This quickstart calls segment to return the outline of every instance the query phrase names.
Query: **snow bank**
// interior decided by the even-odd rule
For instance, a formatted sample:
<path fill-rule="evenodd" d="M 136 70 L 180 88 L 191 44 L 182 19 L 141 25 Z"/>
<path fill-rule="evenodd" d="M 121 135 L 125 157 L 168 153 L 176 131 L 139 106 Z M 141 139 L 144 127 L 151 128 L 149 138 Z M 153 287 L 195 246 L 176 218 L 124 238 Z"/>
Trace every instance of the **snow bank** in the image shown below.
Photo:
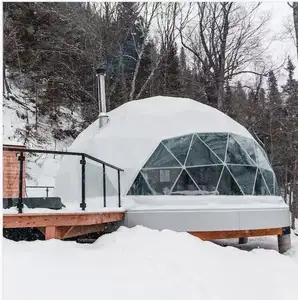
<path fill-rule="evenodd" d="M 297 287 L 298 265 L 291 257 L 283 256 L 272 250 L 254 250 L 249 252 L 230 247 L 224 248 L 209 242 L 204 242 L 185 233 L 179 233 L 168 231 L 155 231 L 138 226 L 132 229 L 120 228 L 117 232 L 103 236 L 95 244 L 87 245 L 52 240 L 45 242 L 14 242 L 7 240 L 3 240 L 3 300 L 18 300 L 22 299 L 39 300 L 65 299 L 74 300 L 88 299 L 123 300 L 160 300 L 190 299 L 201 300 L 239 300 L 264 300 L 297 299 Z"/>

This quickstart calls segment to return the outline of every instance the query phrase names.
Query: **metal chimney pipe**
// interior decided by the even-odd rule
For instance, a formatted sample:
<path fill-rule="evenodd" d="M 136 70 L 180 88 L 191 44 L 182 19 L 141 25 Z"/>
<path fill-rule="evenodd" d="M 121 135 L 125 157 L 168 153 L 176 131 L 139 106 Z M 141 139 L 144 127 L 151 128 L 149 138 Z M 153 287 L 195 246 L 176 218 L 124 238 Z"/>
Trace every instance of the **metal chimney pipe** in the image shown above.
<path fill-rule="evenodd" d="M 101 128 L 105 125 L 107 124 L 108 120 L 106 104 L 105 84 L 105 68 L 101 67 L 96 70 L 98 93 L 99 117 L 99 128 Z"/>
<path fill-rule="evenodd" d="M 105 85 L 105 73 L 99 75 L 100 81 L 100 93 L 101 97 L 100 95 L 101 103 L 101 111 L 102 113 L 106 113 L 107 112 L 106 109 L 106 102 Z"/>
<path fill-rule="evenodd" d="M 100 85 L 99 74 L 96 74 L 97 88 L 97 98 L 98 102 L 99 114 L 100 116 L 101 110 L 101 102 L 100 89 Z"/>

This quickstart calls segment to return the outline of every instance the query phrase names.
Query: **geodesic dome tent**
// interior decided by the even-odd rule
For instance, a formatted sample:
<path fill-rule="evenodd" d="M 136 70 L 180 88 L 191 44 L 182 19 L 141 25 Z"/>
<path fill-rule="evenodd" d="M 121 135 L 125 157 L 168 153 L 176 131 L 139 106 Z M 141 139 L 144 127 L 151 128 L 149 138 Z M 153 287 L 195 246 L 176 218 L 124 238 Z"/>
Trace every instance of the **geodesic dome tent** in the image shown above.
<path fill-rule="evenodd" d="M 76 138 L 69 151 L 84 152 L 123 169 L 121 176 L 121 195 L 274 195 L 278 194 L 276 179 L 265 152 L 245 128 L 218 110 L 190 99 L 166 97 L 153 97 L 129 102 L 108 113 L 109 121 L 103 128 L 99 128 L 98 119 Z M 62 160 L 56 180 L 56 194 L 62 197 L 63 201 L 79 201 L 81 193 L 81 167 L 79 162 L 80 158 L 66 156 Z M 102 169 L 100 165 L 87 160 L 86 171 L 86 197 L 102 197 Z M 117 174 L 114 170 L 107 168 L 106 173 L 106 187 L 108 196 L 117 195 Z"/>
<path fill-rule="evenodd" d="M 263 149 L 245 128 L 223 113 L 213 108 L 190 99 L 158 96 L 126 103 L 108 113 L 108 123 L 100 129 L 98 119 L 81 133 L 72 144 L 69 151 L 86 153 L 120 168 L 124 170 L 121 174 L 121 192 L 123 205 L 127 207 L 125 222 L 126 226 L 142 225 L 157 229 L 169 229 L 181 231 L 212 230 L 223 230 L 273 228 L 277 226 L 289 226 L 289 210 L 279 193 L 274 173 Z M 60 197 L 66 206 L 71 202 L 81 203 L 81 166 L 78 157 L 66 156 L 62 159 L 56 179 L 55 194 Z M 102 203 L 103 189 L 103 171 L 100 165 L 87 160 L 86 171 L 86 196 L 88 209 L 88 198 L 96 198 L 96 203 Z M 106 167 L 106 196 L 116 196 L 118 184 L 117 171 Z"/>

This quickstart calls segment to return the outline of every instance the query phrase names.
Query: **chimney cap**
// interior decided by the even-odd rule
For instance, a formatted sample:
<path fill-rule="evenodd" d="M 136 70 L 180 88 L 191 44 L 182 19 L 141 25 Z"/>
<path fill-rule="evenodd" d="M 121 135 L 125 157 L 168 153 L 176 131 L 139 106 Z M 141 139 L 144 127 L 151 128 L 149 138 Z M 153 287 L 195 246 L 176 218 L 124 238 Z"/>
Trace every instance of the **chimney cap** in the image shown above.
<path fill-rule="evenodd" d="M 106 65 L 104 64 L 99 65 L 95 70 L 97 75 L 98 74 L 105 74 L 106 72 Z"/>

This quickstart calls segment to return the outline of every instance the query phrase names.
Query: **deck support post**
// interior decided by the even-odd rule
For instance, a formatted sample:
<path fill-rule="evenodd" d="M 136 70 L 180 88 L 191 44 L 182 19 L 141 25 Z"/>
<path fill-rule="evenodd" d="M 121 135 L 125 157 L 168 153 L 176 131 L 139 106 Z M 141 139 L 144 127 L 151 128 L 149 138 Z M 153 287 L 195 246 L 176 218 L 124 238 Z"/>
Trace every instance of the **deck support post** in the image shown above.
<path fill-rule="evenodd" d="M 278 247 L 279 253 L 283 254 L 291 248 L 291 240 L 290 231 L 290 227 L 286 227 L 282 229 L 282 234 L 280 235 L 278 235 Z"/>
<path fill-rule="evenodd" d="M 239 243 L 238 241 L 239 245 L 246 244 L 248 242 L 248 238 L 246 237 L 240 237 L 239 239 Z"/>
<path fill-rule="evenodd" d="M 56 238 L 56 227 L 54 226 L 48 226 L 46 227 L 45 228 L 45 240 L 54 239 Z"/>

